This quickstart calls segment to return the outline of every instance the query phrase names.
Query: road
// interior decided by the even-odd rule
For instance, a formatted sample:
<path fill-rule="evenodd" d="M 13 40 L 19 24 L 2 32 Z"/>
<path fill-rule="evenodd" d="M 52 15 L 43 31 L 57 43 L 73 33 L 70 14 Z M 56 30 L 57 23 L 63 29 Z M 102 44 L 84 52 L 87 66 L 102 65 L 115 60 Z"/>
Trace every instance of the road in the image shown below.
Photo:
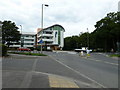
<path fill-rule="evenodd" d="M 53 82 L 58 81 L 60 82 L 58 84 L 64 83 L 66 86 L 68 85 L 67 89 L 68 88 L 70 88 L 70 86 L 74 86 L 72 88 L 80 87 L 81 88 L 101 88 L 105 87 L 110 88 L 117 88 L 118 86 L 118 60 L 109 58 L 102 54 L 94 53 L 88 58 L 84 57 L 80 57 L 79 55 L 74 52 L 43 52 L 49 56 L 39 57 L 35 57 L 20 55 L 13 55 L 7 58 L 4 58 L 2 61 L 3 68 L 2 66 L 3 74 L 3 87 L 6 88 L 14 88 L 12 87 L 19 88 L 46 88 L 53 87 L 55 86 Z M 66 82 L 72 82 L 70 85 L 66 84 L 65 83 Z M 57 86 L 60 87 L 60 85 Z"/>
<path fill-rule="evenodd" d="M 106 56 L 106 55 L 99 53 L 91 53 L 91 56 L 87 58 L 85 57 L 81 57 L 77 54 L 74 52 L 59 52 L 55 53 L 46 53 L 48 54 L 59 62 L 60 62 L 64 65 L 68 67 L 69 67 L 76 72 L 77 72 L 83 75 L 83 77 L 88 78 L 93 81 L 94 81 L 104 87 L 111 88 L 117 88 L 118 86 L 118 59 L 113 59 L 109 57 Z"/>

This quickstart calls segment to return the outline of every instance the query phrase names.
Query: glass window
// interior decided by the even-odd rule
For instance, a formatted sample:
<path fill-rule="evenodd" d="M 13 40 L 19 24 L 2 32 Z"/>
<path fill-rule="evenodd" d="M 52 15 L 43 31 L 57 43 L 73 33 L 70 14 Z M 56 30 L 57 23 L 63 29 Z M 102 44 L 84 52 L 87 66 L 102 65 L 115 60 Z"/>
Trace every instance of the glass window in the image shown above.
<path fill-rule="evenodd" d="M 25 41 L 35 41 L 32 39 L 25 39 Z"/>
<path fill-rule="evenodd" d="M 24 45 L 34 45 L 34 43 L 24 43 Z"/>

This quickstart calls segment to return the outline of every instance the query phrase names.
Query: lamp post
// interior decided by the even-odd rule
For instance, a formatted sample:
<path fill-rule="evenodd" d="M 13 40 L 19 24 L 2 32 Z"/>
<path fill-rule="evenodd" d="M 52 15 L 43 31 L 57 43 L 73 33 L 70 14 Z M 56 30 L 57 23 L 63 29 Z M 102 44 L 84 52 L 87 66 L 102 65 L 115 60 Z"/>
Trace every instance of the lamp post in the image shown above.
<path fill-rule="evenodd" d="M 43 6 L 49 7 L 47 6 L 50 6 L 46 4 L 42 4 L 42 8 L 41 17 L 41 31 L 42 29 L 41 34 L 41 39 L 42 41 L 42 37 L 43 31 L 42 33 L 43 29 L 42 31 L 43 27 Z M 42 52 L 42 42 L 41 44 L 41 54 Z"/>
<path fill-rule="evenodd" d="M 87 27 L 87 44 L 89 50 L 89 31 Z"/>
<path fill-rule="evenodd" d="M 22 32 L 22 25 L 20 25 L 21 29 L 21 47 L 23 47 L 23 43 Z"/>
<path fill-rule="evenodd" d="M 3 25 L 1 21 L 0 22 L 0 43 L 3 43 L 2 36 L 2 25 Z"/>

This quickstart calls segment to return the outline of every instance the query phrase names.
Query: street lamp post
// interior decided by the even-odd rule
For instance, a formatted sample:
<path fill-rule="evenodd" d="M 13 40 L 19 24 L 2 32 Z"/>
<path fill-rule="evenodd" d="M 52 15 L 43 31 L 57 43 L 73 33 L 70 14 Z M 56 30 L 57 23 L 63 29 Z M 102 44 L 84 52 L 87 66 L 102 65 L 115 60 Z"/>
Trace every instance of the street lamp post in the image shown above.
<path fill-rule="evenodd" d="M 47 6 L 50 6 L 46 4 L 42 4 L 42 8 L 41 17 L 41 30 L 43 29 L 43 6 L 49 7 Z M 41 31 L 41 40 L 42 40 L 42 36 L 43 32 Z M 41 44 L 41 54 L 42 52 L 42 42 Z"/>
<path fill-rule="evenodd" d="M 87 44 L 89 50 L 89 32 L 87 27 Z"/>
<path fill-rule="evenodd" d="M 21 47 L 23 47 L 23 43 L 22 32 L 22 25 L 20 25 L 21 29 Z"/>
<path fill-rule="evenodd" d="M 2 40 L 2 25 L 3 25 L 1 21 L 0 22 L 0 43 L 4 42 Z"/>

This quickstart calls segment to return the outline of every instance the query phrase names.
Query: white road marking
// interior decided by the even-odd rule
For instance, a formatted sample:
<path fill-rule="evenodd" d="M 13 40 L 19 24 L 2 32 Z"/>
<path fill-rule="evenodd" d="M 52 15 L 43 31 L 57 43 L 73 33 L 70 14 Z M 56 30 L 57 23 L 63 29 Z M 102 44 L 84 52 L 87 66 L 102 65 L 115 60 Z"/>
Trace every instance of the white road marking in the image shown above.
<path fill-rule="evenodd" d="M 101 62 L 113 65 L 117 65 L 118 67 L 118 64 L 116 63 L 112 63 L 105 61 L 93 59 L 88 58 L 84 60 L 90 60 L 94 61 Z"/>
<path fill-rule="evenodd" d="M 94 80 L 83 74 L 79 72 L 65 64 L 55 59 L 51 56 L 50 56 L 52 59 L 66 67 L 71 70 L 84 77 L 85 78 L 86 78 L 95 83 L 99 85 L 104 88 L 108 88 L 107 87 L 101 84 Z"/>
<path fill-rule="evenodd" d="M 117 64 L 104 61 L 104 63 L 106 63 L 114 65 L 119 65 Z"/>
<path fill-rule="evenodd" d="M 76 52 L 66 52 L 69 54 L 76 54 Z"/>

